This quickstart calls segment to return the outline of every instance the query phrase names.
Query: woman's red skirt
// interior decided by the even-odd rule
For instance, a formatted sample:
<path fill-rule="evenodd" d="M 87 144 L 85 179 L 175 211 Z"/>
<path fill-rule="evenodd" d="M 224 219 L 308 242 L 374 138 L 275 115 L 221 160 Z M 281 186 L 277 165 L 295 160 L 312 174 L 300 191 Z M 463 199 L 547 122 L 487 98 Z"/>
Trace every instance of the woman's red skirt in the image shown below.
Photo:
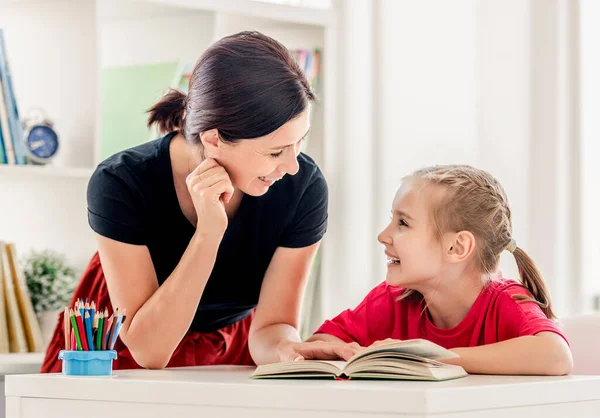
<path fill-rule="evenodd" d="M 204 333 L 192 331 L 188 331 L 174 352 L 167 367 L 174 367 L 226 364 L 237 365 L 255 365 L 248 350 L 248 340 L 249 330 L 253 314 L 248 317 L 236 323 L 216 331 Z M 71 300 L 70 306 L 74 306 L 76 299 L 94 300 L 99 307 L 108 307 L 109 313 L 113 310 L 110 301 L 104 275 L 98 253 L 96 253 L 91 260 Z M 47 348 L 44 361 L 40 373 L 53 373 L 62 371 L 62 365 L 58 357 L 59 351 L 65 348 L 63 325 L 63 313 L 61 312 L 51 340 Z M 118 338 L 114 348 L 117 352 L 117 359 L 113 361 L 113 369 L 130 369 L 141 368 L 135 361 L 122 341 Z"/>

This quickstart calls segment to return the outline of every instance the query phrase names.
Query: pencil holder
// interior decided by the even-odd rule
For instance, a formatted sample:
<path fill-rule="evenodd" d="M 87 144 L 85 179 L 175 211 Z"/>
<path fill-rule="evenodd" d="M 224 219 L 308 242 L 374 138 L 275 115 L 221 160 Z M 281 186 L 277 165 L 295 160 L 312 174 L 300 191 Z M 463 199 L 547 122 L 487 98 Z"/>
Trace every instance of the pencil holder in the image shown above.
<path fill-rule="evenodd" d="M 62 374 L 74 376 L 108 376 L 112 374 L 112 367 L 113 359 L 117 359 L 117 354 L 115 350 L 87 351 L 73 351 L 61 350 L 58 357 L 62 362 Z"/>

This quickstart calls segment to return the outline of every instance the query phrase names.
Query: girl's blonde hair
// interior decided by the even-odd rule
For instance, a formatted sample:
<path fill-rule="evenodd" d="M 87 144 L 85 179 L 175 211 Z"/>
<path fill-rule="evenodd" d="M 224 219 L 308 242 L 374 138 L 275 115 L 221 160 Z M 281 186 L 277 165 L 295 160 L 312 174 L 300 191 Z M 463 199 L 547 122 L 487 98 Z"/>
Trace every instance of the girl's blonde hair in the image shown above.
<path fill-rule="evenodd" d="M 487 172 L 465 165 L 444 165 L 424 168 L 417 171 L 402 180 L 423 186 L 434 185 L 443 188 L 443 193 L 433 203 L 432 216 L 438 240 L 446 232 L 470 231 L 474 235 L 476 242 L 475 250 L 476 267 L 488 281 L 492 280 L 499 264 L 500 254 L 506 249 L 512 250 L 523 286 L 533 295 L 533 299 L 524 295 L 513 295 L 517 301 L 528 301 L 537 303 L 548 318 L 554 319 L 549 293 L 542 277 L 533 260 L 520 248 L 515 246 L 512 236 L 512 226 L 511 213 L 505 191 L 499 182 Z M 407 289 L 402 295 L 403 299 L 411 296 L 415 291 Z"/>

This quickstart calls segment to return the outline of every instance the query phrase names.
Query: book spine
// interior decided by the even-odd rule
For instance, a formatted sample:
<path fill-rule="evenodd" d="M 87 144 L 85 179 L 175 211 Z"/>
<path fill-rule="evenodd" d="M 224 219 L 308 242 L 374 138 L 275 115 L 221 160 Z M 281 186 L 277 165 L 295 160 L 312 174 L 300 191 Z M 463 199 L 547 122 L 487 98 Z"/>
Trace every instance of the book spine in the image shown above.
<path fill-rule="evenodd" d="M 10 353 L 10 347 L 8 329 L 8 323 L 7 318 L 5 298 L 4 291 L 4 270 L 3 259 L 1 249 L 2 241 L 0 241 L 0 353 Z"/>
<path fill-rule="evenodd" d="M 23 271 L 20 267 L 18 261 L 16 247 L 12 242 L 6 245 L 6 246 L 15 292 L 20 311 L 28 346 L 30 352 L 40 352 L 44 351 L 44 343 L 41 329 L 32 304 L 31 298 Z"/>
<path fill-rule="evenodd" d="M 5 102 L 9 120 L 9 124 L 15 156 L 16 164 L 25 164 L 23 137 L 23 131 L 19 119 L 18 109 L 14 93 L 5 44 L 3 30 L 0 28 L 0 80 L 3 85 Z"/>
<path fill-rule="evenodd" d="M 3 142 L 5 154 L 5 163 L 13 165 L 16 163 L 14 151 L 12 143 L 12 138 L 10 133 L 9 122 L 6 105 L 4 101 L 4 91 L 1 79 L 0 80 L 0 137 L 3 137 Z"/>
<path fill-rule="evenodd" d="M 6 156 L 6 152 L 4 144 L 4 140 L 2 130 L 2 122 L 0 119 L 0 164 L 7 164 L 8 161 Z"/>
<path fill-rule="evenodd" d="M 3 286 L 4 288 L 5 303 L 8 327 L 9 344 L 11 352 L 24 353 L 28 352 L 28 347 L 26 339 L 25 332 L 16 297 L 12 276 L 8 254 L 5 243 L 0 243 L 0 255 L 2 259 L 4 274 Z"/>

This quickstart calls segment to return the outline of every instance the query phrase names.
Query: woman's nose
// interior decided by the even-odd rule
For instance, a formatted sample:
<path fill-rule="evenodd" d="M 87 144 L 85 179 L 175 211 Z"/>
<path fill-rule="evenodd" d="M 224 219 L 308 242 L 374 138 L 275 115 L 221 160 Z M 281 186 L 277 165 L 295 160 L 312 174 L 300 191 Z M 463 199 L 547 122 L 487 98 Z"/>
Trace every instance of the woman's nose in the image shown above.
<path fill-rule="evenodd" d="M 299 170 L 299 165 L 297 159 L 297 153 L 293 152 L 290 153 L 287 153 L 285 162 L 284 163 L 284 169 L 280 171 L 282 171 L 290 175 L 296 175 Z"/>

